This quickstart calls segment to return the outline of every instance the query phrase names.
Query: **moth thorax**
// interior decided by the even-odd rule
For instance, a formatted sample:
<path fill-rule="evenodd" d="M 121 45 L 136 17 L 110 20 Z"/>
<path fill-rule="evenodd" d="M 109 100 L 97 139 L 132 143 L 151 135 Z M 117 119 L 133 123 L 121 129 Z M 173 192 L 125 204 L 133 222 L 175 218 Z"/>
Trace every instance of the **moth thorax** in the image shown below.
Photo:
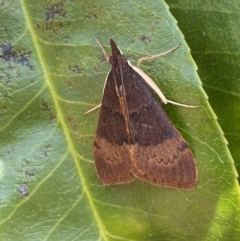
<path fill-rule="evenodd" d="M 127 63 L 127 57 L 124 55 L 118 55 L 116 56 L 112 55 L 109 59 L 109 63 L 113 66 L 121 66 Z"/>

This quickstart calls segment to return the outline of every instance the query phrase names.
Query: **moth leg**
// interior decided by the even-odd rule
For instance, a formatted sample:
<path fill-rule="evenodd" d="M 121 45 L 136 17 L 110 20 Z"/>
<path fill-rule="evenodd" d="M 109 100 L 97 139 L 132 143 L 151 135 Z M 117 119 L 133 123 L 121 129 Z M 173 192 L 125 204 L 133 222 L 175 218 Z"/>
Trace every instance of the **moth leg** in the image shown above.
<path fill-rule="evenodd" d="M 95 40 L 101 49 L 106 60 L 109 62 L 109 56 L 106 52 L 104 48 L 98 40 L 96 37 Z M 101 104 L 98 105 L 89 110 L 84 113 L 84 115 L 85 115 L 101 107 Z M 104 91 L 107 79 L 106 77 L 106 79 L 103 87 L 103 91 Z"/>
<path fill-rule="evenodd" d="M 156 94 L 157 94 L 164 104 L 170 103 L 174 105 L 190 108 L 197 108 L 198 106 L 187 105 L 172 101 L 167 99 L 164 95 L 160 89 L 152 79 L 145 73 L 139 68 L 135 66 L 131 66 L 144 80 Z"/>
<path fill-rule="evenodd" d="M 137 64 L 136 66 L 139 67 L 142 61 L 145 60 L 149 60 L 153 59 L 157 57 L 163 56 L 173 51 L 179 47 L 181 45 L 179 44 L 174 47 L 162 53 L 161 53 L 154 55 L 149 55 L 138 59 Z"/>
<path fill-rule="evenodd" d="M 106 60 L 109 62 L 109 56 L 106 52 L 104 48 L 100 42 L 99 42 L 97 38 L 95 38 L 95 40 L 101 49 Z"/>
<path fill-rule="evenodd" d="M 102 104 L 100 104 L 96 106 L 89 110 L 84 113 L 84 115 L 85 115 L 101 107 Z"/>
<path fill-rule="evenodd" d="M 171 103 L 171 104 L 183 107 L 190 108 L 197 108 L 200 106 L 187 105 L 180 103 L 169 100 L 167 100 L 167 103 Z"/>
<path fill-rule="evenodd" d="M 89 110 L 84 113 L 84 115 L 89 113 L 101 107 L 101 104 L 98 105 Z M 108 74 L 105 80 L 105 82 L 103 88 L 103 93 L 104 91 L 106 84 L 109 73 Z M 109 72 L 110 72 L 110 71 L 109 70 Z"/>

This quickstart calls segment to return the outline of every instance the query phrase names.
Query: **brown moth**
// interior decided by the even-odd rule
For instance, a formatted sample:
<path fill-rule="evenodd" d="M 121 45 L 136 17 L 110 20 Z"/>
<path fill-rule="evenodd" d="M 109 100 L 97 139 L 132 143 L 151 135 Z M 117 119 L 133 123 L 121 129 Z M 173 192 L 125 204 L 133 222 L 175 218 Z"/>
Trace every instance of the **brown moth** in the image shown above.
<path fill-rule="evenodd" d="M 161 91 L 153 81 L 142 71 L 138 68 L 132 65 L 122 53 L 114 41 L 110 40 L 112 55 L 109 59 L 101 44 L 100 46 L 112 67 L 106 78 L 99 119 L 94 144 L 95 165 L 99 179 L 103 185 L 111 185 L 132 182 L 136 177 L 154 185 L 187 189 L 194 189 L 197 181 L 197 171 L 193 155 L 189 147 L 186 142 L 170 121 L 165 112 L 154 96 L 150 88 L 154 90 L 162 100 L 165 103 L 169 102 L 175 104 L 185 106 L 181 104 L 167 100 Z M 174 48 L 164 53 L 140 59 L 150 59 L 167 53 L 176 48 Z"/>

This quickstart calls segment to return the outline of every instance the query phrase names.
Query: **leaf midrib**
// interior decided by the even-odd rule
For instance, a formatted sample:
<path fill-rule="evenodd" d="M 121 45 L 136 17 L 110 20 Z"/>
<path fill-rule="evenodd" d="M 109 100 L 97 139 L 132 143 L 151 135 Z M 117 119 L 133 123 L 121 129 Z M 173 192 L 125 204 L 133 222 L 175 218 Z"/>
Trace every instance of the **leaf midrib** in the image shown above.
<path fill-rule="evenodd" d="M 40 50 L 37 35 L 34 30 L 33 25 L 29 17 L 29 15 L 24 0 L 21 0 L 21 3 L 26 23 L 26 27 L 28 30 L 32 39 L 33 45 L 36 51 L 36 55 L 38 59 L 43 72 L 44 78 L 48 87 L 55 107 L 58 114 L 58 116 L 59 122 L 62 127 L 66 139 L 66 143 L 69 150 L 73 158 L 78 174 L 82 188 L 85 193 L 92 211 L 94 217 L 99 229 L 100 236 L 105 240 L 107 240 L 107 237 L 105 228 L 102 223 L 101 219 L 95 207 L 93 199 L 89 190 L 86 183 L 83 173 L 79 164 L 78 160 L 72 139 L 69 132 L 68 131 L 64 116 L 54 91 L 54 88 L 50 79 L 45 63 L 44 58 Z"/>

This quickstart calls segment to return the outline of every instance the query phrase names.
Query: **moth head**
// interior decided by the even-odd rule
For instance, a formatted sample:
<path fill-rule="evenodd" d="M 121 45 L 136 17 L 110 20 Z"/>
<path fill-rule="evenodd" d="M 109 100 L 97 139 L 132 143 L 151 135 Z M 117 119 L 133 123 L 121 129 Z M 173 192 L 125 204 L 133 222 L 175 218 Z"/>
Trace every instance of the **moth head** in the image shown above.
<path fill-rule="evenodd" d="M 128 63 L 126 56 L 122 55 L 114 56 L 113 54 L 109 59 L 109 63 L 113 66 L 115 67 L 124 65 Z"/>
<path fill-rule="evenodd" d="M 126 56 L 123 55 L 122 52 L 115 42 L 111 39 L 110 42 L 112 51 L 112 55 L 109 59 L 109 63 L 113 66 L 118 67 L 116 66 L 121 66 L 125 64 L 127 64 L 128 61 L 127 60 Z"/>

